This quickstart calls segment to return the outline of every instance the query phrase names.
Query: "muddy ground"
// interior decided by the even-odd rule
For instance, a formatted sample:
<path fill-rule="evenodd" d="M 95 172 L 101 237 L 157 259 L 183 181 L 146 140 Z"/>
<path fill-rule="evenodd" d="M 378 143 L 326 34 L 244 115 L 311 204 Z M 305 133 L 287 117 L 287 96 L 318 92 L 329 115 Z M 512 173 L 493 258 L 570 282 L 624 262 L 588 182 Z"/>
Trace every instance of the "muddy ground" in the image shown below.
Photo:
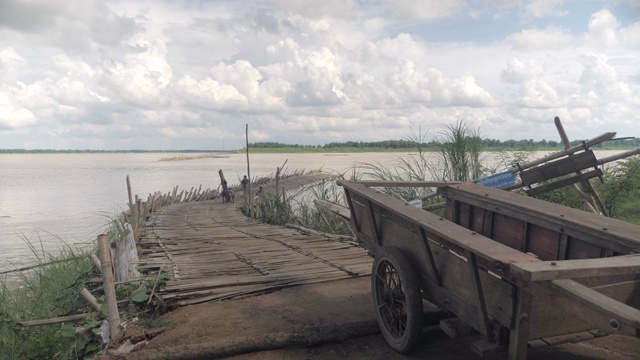
<path fill-rule="evenodd" d="M 220 357 L 236 360 L 322 359 L 482 359 L 470 350 L 469 339 L 450 339 L 437 326 L 425 327 L 419 348 L 410 355 L 397 354 L 387 346 L 384 339 L 377 330 L 370 295 L 370 281 L 368 277 L 320 283 L 284 289 L 267 294 L 219 302 L 183 307 L 164 316 L 172 323 L 169 328 L 153 338 L 141 349 L 126 355 L 127 359 L 208 359 Z M 584 359 L 589 360 L 640 359 L 640 339 L 612 335 L 591 340 L 529 350 L 527 359 L 562 360 Z M 141 329 L 131 325 L 128 335 L 133 335 Z M 298 345 L 281 347 L 293 343 Z M 317 344 L 327 340 L 331 342 Z"/>

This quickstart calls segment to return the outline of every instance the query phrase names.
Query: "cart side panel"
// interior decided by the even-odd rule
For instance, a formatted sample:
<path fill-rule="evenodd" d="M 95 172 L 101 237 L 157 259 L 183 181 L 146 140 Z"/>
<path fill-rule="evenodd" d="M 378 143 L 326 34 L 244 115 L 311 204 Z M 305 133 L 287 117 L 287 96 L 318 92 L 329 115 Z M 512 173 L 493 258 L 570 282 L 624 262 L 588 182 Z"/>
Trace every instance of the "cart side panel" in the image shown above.
<path fill-rule="evenodd" d="M 440 307 L 454 312 L 464 321 L 480 332 L 481 312 L 477 308 L 477 296 L 474 291 L 473 278 L 466 259 L 462 256 L 444 248 L 435 242 L 429 240 L 442 282 L 442 288 L 430 290 L 442 296 L 436 304 Z M 488 316 L 506 327 L 510 326 L 513 313 L 513 304 L 512 295 L 515 290 L 515 286 L 481 269 L 479 273 Z M 452 293 L 459 297 L 457 304 L 452 301 L 453 296 L 446 296 Z M 450 307 L 455 305 L 459 310 Z"/>
<path fill-rule="evenodd" d="M 568 244 L 567 259 L 584 259 L 597 258 L 602 257 L 603 248 L 586 242 L 579 239 L 574 238 L 570 238 Z"/>
<path fill-rule="evenodd" d="M 569 237 L 565 244 L 562 239 L 563 233 L 516 217 L 487 209 L 488 206 L 482 207 L 468 204 L 461 200 L 448 198 L 445 212 L 447 219 L 464 227 L 468 228 L 514 249 L 535 254 L 539 259 L 544 260 L 582 259 L 604 257 L 606 249 L 600 246 L 592 244 L 577 238 Z"/>
<path fill-rule="evenodd" d="M 358 240 L 362 241 L 365 247 L 366 248 L 374 253 L 377 246 L 373 231 L 372 224 L 367 211 L 365 198 L 354 192 L 350 193 L 352 209 L 358 223 L 357 236 L 358 234 Z"/>
<path fill-rule="evenodd" d="M 526 252 L 530 252 L 537 255 L 542 261 L 559 260 L 559 251 L 561 236 L 559 233 L 537 225 L 530 224 L 528 228 L 527 241 L 527 247 Z"/>
<path fill-rule="evenodd" d="M 493 225 L 492 227 L 493 239 L 501 243 L 514 249 L 522 251 L 525 249 L 526 223 L 520 220 L 500 214 L 493 214 Z"/>

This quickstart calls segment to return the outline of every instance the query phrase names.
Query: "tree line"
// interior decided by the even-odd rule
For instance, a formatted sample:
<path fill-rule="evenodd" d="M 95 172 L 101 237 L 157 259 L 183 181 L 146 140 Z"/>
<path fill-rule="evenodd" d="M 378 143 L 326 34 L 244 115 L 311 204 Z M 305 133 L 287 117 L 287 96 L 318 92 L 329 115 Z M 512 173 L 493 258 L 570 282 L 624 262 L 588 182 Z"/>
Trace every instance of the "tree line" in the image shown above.
<path fill-rule="evenodd" d="M 367 148 L 390 149 L 415 149 L 419 145 L 424 149 L 436 149 L 440 142 L 434 140 L 419 144 L 414 141 L 400 139 L 402 140 L 391 140 L 367 142 L 359 141 L 333 142 L 322 145 L 311 145 L 289 144 L 277 142 L 258 142 L 249 144 L 249 148 L 287 148 L 310 149 L 326 149 L 328 150 L 342 148 Z M 559 141 L 546 140 L 541 140 L 537 141 L 532 139 L 524 140 L 503 140 L 482 138 L 480 140 L 483 147 L 498 149 L 502 148 L 515 149 L 535 149 L 558 148 L 564 147 Z M 610 141 L 596 145 L 594 148 L 621 148 L 640 147 L 640 138 L 632 138 L 628 139 Z M 576 140 L 571 142 L 572 146 L 580 145 L 582 141 Z"/>

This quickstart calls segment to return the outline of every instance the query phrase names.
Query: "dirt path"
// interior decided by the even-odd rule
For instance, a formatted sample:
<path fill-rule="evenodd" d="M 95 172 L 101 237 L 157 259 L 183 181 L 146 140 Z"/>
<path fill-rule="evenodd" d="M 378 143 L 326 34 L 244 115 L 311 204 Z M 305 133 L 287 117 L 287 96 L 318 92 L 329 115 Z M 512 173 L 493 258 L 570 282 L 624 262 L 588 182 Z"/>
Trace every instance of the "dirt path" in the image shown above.
<path fill-rule="evenodd" d="M 482 359 L 471 351 L 468 340 L 450 339 L 436 327 L 424 328 L 422 341 L 417 351 L 409 355 L 399 355 L 389 348 L 376 328 L 370 295 L 370 280 L 366 277 L 359 278 L 304 285 L 248 298 L 201 304 L 183 307 L 165 316 L 171 323 L 170 328 L 154 338 L 140 351 L 129 354 L 128 359 L 210 359 L 214 353 L 233 360 L 322 359 L 441 359 Z M 530 350 L 527 358 L 545 360 L 589 360 L 640 359 L 640 340 L 619 336 L 609 336 L 588 341 Z M 327 329 L 342 329 L 350 326 L 351 331 L 362 336 L 313 346 L 298 346 L 234 355 L 234 350 L 243 347 L 254 350 L 269 348 L 280 340 L 279 336 L 305 333 L 308 339 Z"/>

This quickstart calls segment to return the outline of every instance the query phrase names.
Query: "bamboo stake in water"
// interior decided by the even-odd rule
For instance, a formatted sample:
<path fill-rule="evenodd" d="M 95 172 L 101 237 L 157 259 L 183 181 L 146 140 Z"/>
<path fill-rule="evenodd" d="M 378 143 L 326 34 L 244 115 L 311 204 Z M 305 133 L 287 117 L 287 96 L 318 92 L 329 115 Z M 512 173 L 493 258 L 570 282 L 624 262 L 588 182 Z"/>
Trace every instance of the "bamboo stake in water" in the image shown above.
<path fill-rule="evenodd" d="M 105 296 L 105 300 L 107 307 L 107 319 L 110 325 L 111 339 L 115 338 L 119 331 L 120 322 L 120 318 L 117 306 L 117 302 L 115 289 L 109 245 L 107 235 L 102 234 L 97 237 L 98 242 L 104 290 Z"/>

